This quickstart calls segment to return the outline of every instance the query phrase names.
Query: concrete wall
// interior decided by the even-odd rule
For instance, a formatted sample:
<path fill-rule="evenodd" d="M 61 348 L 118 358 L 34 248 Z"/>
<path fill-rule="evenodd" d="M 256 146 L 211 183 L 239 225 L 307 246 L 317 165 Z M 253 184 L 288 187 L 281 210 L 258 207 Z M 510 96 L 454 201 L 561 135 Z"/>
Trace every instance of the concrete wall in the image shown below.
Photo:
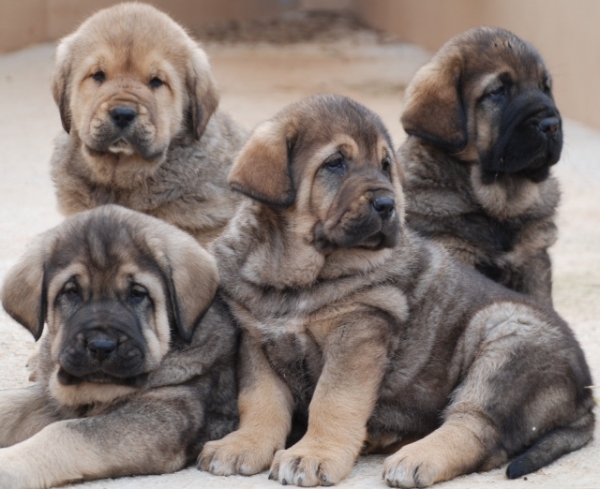
<path fill-rule="evenodd" d="M 434 52 L 450 37 L 469 28 L 481 25 L 488 25 L 506 28 L 535 45 L 542 55 L 553 76 L 555 96 L 559 107 L 564 115 L 600 129 L 600 91 L 597 86 L 600 79 L 600 1 L 594 0 L 355 0 L 353 6 L 356 13 L 371 25 L 394 34 L 403 40 L 419 44 Z"/>
<path fill-rule="evenodd" d="M 534 44 L 542 54 L 553 75 L 557 102 L 564 115 L 600 129 L 600 92 L 596 85 L 600 78 L 600 1 L 596 0 L 149 0 L 149 2 L 166 11 L 191 29 L 202 25 L 233 19 L 272 17 L 288 9 L 350 9 L 372 26 L 394 34 L 402 40 L 420 44 L 434 52 L 453 35 L 476 25 L 492 25 L 506 28 Z M 21 48 L 31 44 L 57 39 L 71 31 L 94 10 L 120 2 L 120 0 L 0 0 L 0 53 Z"/>
<path fill-rule="evenodd" d="M 0 0 L 0 53 L 14 50 L 36 43 L 55 40 L 71 32 L 87 17 L 95 11 L 121 2 L 123 0 Z M 298 4 L 298 0 L 144 0 L 163 10 L 190 29 L 205 25 L 234 19 L 261 18 L 274 16 Z"/>

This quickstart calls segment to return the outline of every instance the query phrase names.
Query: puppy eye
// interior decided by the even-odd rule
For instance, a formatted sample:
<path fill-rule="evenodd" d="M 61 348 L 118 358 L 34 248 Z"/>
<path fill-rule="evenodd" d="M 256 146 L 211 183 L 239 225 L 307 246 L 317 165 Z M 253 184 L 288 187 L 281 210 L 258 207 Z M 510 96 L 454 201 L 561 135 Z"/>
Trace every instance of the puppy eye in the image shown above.
<path fill-rule="evenodd" d="M 132 284 L 129 293 L 128 301 L 130 305 L 135 305 L 140 304 L 143 300 L 147 298 L 149 294 L 146 288 L 138 284 Z"/>
<path fill-rule="evenodd" d="M 341 173 L 345 171 L 346 166 L 345 161 L 342 155 L 337 155 L 324 163 L 324 168 L 334 173 Z"/>
<path fill-rule="evenodd" d="M 384 174 L 385 172 L 388 177 L 391 177 L 391 162 L 389 158 L 387 156 L 382 162 L 382 167 Z"/>
<path fill-rule="evenodd" d="M 81 291 L 77 283 L 73 281 L 68 281 L 63 287 L 61 291 L 60 295 L 70 301 L 77 302 L 81 300 Z"/>
<path fill-rule="evenodd" d="M 156 77 L 155 77 L 150 80 L 149 85 L 153 88 L 158 88 L 165 84 L 164 83 L 160 78 Z"/>
<path fill-rule="evenodd" d="M 501 103 L 505 99 L 507 90 L 505 85 L 501 85 L 497 87 L 490 90 L 484 94 L 484 98 L 487 99 L 496 104 Z"/>
<path fill-rule="evenodd" d="M 105 73 L 102 71 L 98 71 L 93 74 L 92 73 L 92 78 L 97 82 L 101 84 L 102 83 L 105 81 L 106 77 Z"/>

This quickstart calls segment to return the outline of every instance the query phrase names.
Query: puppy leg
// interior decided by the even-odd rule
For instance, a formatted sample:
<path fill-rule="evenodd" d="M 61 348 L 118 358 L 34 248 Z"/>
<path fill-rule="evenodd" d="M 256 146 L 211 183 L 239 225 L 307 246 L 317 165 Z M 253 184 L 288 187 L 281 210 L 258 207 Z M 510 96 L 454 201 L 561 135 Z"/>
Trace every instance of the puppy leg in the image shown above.
<path fill-rule="evenodd" d="M 522 265 L 522 282 L 515 290 L 534 297 L 552 307 L 552 267 L 549 255 L 547 250 L 541 250 L 536 256 L 532 256 L 527 262 Z"/>
<path fill-rule="evenodd" d="M 64 484 L 73 481 L 130 475 L 166 473 L 181 469 L 187 461 L 186 450 L 193 444 L 202 425 L 202 410 L 193 396 L 183 395 L 180 388 L 166 388 L 151 392 L 143 398 L 126 403 L 115 411 L 90 417 L 59 421 L 49 425 L 30 438 L 10 447 L 0 449 L 0 489 L 40 489 Z"/>
<path fill-rule="evenodd" d="M 449 419 L 438 429 L 419 441 L 409 444 L 385 460 L 383 476 L 389 486 L 403 488 L 426 487 L 438 482 L 451 479 L 474 470 L 481 462 L 487 451 L 486 447 L 482 442 L 482 433 L 490 430 L 486 422 L 473 415 L 464 415 Z"/>
<path fill-rule="evenodd" d="M 568 338 L 567 332 L 546 321 L 534 310 L 520 304 L 498 303 L 480 311 L 473 319 L 468 334 L 477 335 L 480 331 L 482 340 L 466 376 L 452 394 L 453 401 L 446 410 L 444 422 L 440 428 L 421 440 L 404 447 L 385 461 L 383 476 L 391 487 L 423 487 L 480 469 L 489 470 L 499 466 L 513 456 L 527 450 L 516 462 L 513 473 L 523 475 L 551 462 L 563 454 L 576 449 L 588 442 L 593 432 L 593 400 L 583 387 L 591 381 L 583 360 L 583 356 L 575 342 Z"/>
<path fill-rule="evenodd" d="M 48 425 L 60 419 L 56 407 L 39 386 L 33 386 L 28 388 L 0 391 L 0 448 L 10 446 L 20 442 L 32 436 Z"/>
<path fill-rule="evenodd" d="M 289 390 L 282 381 L 272 370 L 260 346 L 254 342 L 248 335 L 244 333 L 240 350 L 240 361 L 241 383 L 238 404 L 240 416 L 240 428 L 222 439 L 206 443 L 198 459 L 198 467 L 202 470 L 208 471 L 216 475 L 230 475 L 234 474 L 253 475 L 268 468 L 275 452 L 285 446 L 286 437 L 291 428 L 293 401 Z"/>
<path fill-rule="evenodd" d="M 277 452 L 271 468 L 270 478 L 278 480 L 283 484 L 293 484 L 303 486 L 332 485 L 340 481 L 349 474 L 366 437 L 366 424 L 373 410 L 377 394 L 387 363 L 387 346 L 384 333 L 374 322 L 372 317 L 359 317 L 339 327 L 329 335 L 324 349 L 325 363 L 309 408 L 308 430 L 304 437 L 291 448 Z"/>

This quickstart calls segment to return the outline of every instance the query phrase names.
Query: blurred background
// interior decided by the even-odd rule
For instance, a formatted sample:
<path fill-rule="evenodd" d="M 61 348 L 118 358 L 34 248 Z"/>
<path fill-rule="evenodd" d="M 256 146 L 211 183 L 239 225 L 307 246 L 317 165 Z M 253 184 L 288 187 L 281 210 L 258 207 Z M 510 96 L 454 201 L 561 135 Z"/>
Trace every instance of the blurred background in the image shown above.
<path fill-rule="evenodd" d="M 538 47 L 555 78 L 555 93 L 558 104 L 564 115 L 600 129 L 600 91 L 595 88 L 600 76 L 600 31 L 597 27 L 600 16 L 600 3 L 596 0 L 331 0 L 152 0 L 148 2 L 166 11 L 193 31 L 220 23 L 272 19 L 292 12 L 322 10 L 342 12 L 369 26 L 391 35 L 402 41 L 415 43 L 433 52 L 453 35 L 474 26 L 483 25 L 501 26 L 510 30 Z M 0 0 L 0 53 L 22 48 L 35 43 L 56 40 L 74 29 L 80 22 L 97 9 L 116 4 L 118 0 Z"/>

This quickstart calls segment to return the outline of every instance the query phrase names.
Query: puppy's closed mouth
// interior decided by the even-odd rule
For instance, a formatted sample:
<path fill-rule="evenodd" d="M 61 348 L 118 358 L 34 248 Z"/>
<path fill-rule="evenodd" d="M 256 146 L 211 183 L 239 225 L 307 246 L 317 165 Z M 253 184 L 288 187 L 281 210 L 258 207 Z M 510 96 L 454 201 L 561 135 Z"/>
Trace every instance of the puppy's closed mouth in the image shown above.
<path fill-rule="evenodd" d="M 376 233 L 363 241 L 358 247 L 363 249 L 367 249 L 373 251 L 377 251 L 381 249 L 391 247 L 395 244 L 396 240 L 395 238 L 392 238 L 387 234 L 382 231 L 377 233 Z"/>
<path fill-rule="evenodd" d="M 123 139 L 119 139 L 106 148 L 100 149 L 88 145 L 84 145 L 87 152 L 91 157 L 102 158 L 108 154 L 117 157 L 121 155 L 128 157 L 138 155 L 144 160 L 149 163 L 155 165 L 161 161 L 165 154 L 165 147 L 152 152 L 143 150 L 142 148 L 134 146 L 134 144 Z"/>
<path fill-rule="evenodd" d="M 82 376 L 76 376 L 69 373 L 61 367 L 58 372 L 57 377 L 60 383 L 67 386 L 72 385 L 77 385 L 85 383 L 104 384 L 113 384 L 134 387 L 142 386 L 146 381 L 148 377 L 147 373 L 140 374 L 135 376 L 122 378 L 110 375 L 102 372 L 98 372 Z"/>
<path fill-rule="evenodd" d="M 131 144 L 123 139 L 119 139 L 109 147 L 108 151 L 115 154 L 124 154 L 128 156 L 134 155 L 135 151 Z"/>

